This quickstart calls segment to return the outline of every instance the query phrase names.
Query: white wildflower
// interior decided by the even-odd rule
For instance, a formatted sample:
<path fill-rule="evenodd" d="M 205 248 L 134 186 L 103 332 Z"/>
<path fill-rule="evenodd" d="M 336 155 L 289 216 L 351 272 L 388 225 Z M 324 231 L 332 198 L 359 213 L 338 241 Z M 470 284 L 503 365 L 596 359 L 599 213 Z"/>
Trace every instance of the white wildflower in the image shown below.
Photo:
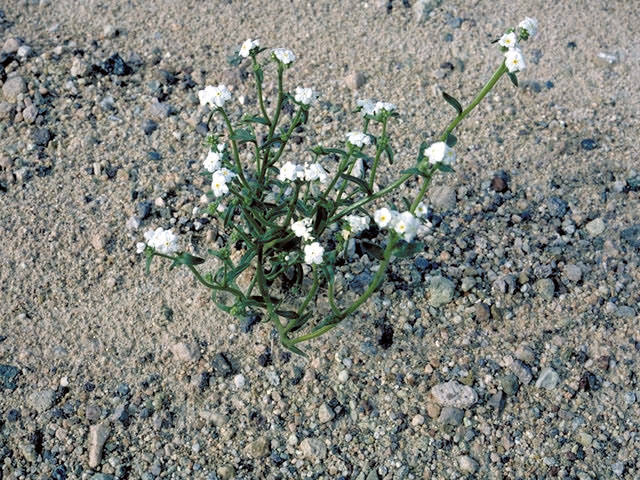
<path fill-rule="evenodd" d="M 528 17 L 525 18 L 518 26 L 521 30 L 526 31 L 529 39 L 533 39 L 537 35 L 538 31 L 538 23 L 536 19 Z"/>
<path fill-rule="evenodd" d="M 323 184 L 328 181 L 328 175 L 322 166 L 318 163 L 311 164 L 305 164 L 304 171 L 304 179 L 307 181 L 313 181 L 318 180 Z"/>
<path fill-rule="evenodd" d="M 296 87 L 294 94 L 294 98 L 296 102 L 306 105 L 310 105 L 314 104 L 320 94 L 311 88 Z"/>
<path fill-rule="evenodd" d="M 357 147 L 362 147 L 371 143 L 371 140 L 369 136 L 361 132 L 354 131 L 347 134 L 347 138 L 348 142 Z"/>
<path fill-rule="evenodd" d="M 225 167 L 223 167 L 218 170 L 218 174 L 219 173 L 224 176 L 226 182 L 230 182 L 233 178 L 237 176 L 234 172 Z"/>
<path fill-rule="evenodd" d="M 455 160 L 455 152 L 444 142 L 436 142 L 425 149 L 423 153 L 429 160 L 431 164 L 443 163 L 447 165 L 452 165 Z"/>
<path fill-rule="evenodd" d="M 349 223 L 351 231 L 354 235 L 357 235 L 368 228 L 371 219 L 367 216 L 349 215 L 344 218 Z"/>
<path fill-rule="evenodd" d="M 147 246 L 145 242 L 139 242 L 137 243 L 136 244 L 136 251 L 139 255 L 139 253 L 143 253 L 146 247 Z"/>
<path fill-rule="evenodd" d="M 146 232 L 144 235 L 147 245 L 155 250 L 159 253 L 168 255 L 178 251 L 177 236 L 173 234 L 172 230 L 165 230 L 161 228 L 157 228 L 155 231 L 151 230 Z M 136 245 L 139 253 L 145 249 L 140 250 L 141 242 Z"/>
<path fill-rule="evenodd" d="M 231 93 L 225 85 L 221 84 L 216 87 L 210 85 L 199 91 L 198 95 L 201 105 L 208 105 L 212 107 L 218 107 L 222 108 L 226 102 L 231 98 Z"/>
<path fill-rule="evenodd" d="M 499 45 L 508 49 L 517 48 L 517 36 L 514 31 L 503 35 L 499 40 Z"/>
<path fill-rule="evenodd" d="M 247 39 L 242 45 L 239 51 L 239 55 L 245 58 L 249 56 L 251 51 L 255 48 L 259 47 L 259 40 L 257 39 L 255 40 Z"/>
<path fill-rule="evenodd" d="M 345 241 L 348 240 L 351 234 L 351 231 L 347 230 L 348 229 L 344 229 L 341 231 L 341 235 L 342 237 Z"/>
<path fill-rule="evenodd" d="M 360 100 L 360 99 L 356 101 L 357 106 L 361 108 L 361 112 L 363 116 L 366 115 L 374 115 L 374 111 L 376 106 L 376 103 L 372 100 L 368 99 L 364 99 Z"/>
<path fill-rule="evenodd" d="M 509 72 L 513 73 L 525 70 L 526 66 L 523 55 L 519 49 L 512 49 L 505 53 L 505 64 Z"/>
<path fill-rule="evenodd" d="M 220 171 L 216 171 L 212 176 L 212 184 L 211 186 L 215 196 L 220 197 L 228 193 L 229 189 L 226 184 L 227 180 L 224 174 Z"/>
<path fill-rule="evenodd" d="M 390 211 L 388 208 L 384 207 L 379 209 L 374 212 L 374 220 L 380 228 L 385 228 L 393 221 L 395 212 Z"/>
<path fill-rule="evenodd" d="M 394 104 L 386 102 L 382 102 L 380 101 L 375 104 L 374 110 L 374 114 L 377 115 L 383 111 L 385 111 L 389 113 L 393 112 L 396 108 Z"/>
<path fill-rule="evenodd" d="M 203 164 L 206 170 L 212 173 L 219 169 L 222 156 L 219 152 L 209 151 L 205 160 Z"/>
<path fill-rule="evenodd" d="M 397 215 L 394 220 L 392 226 L 396 233 L 400 234 L 405 241 L 411 242 L 416 235 L 419 224 L 417 220 L 414 215 L 407 211 Z"/>
<path fill-rule="evenodd" d="M 273 54 L 276 58 L 278 60 L 285 65 L 289 65 L 296 60 L 294 53 L 290 50 L 282 48 L 278 48 L 273 50 Z"/>
<path fill-rule="evenodd" d="M 280 168 L 280 172 L 277 178 L 281 181 L 294 181 L 301 178 L 304 178 L 305 175 L 304 168 L 291 162 L 287 162 Z"/>
<path fill-rule="evenodd" d="M 422 202 L 420 202 L 417 206 L 415 210 L 415 212 L 416 216 L 420 218 L 426 216 L 428 212 L 427 206 Z"/>
<path fill-rule="evenodd" d="M 314 242 L 305 246 L 304 249 L 305 258 L 304 262 L 309 265 L 316 264 L 322 264 L 323 259 L 324 249 L 318 242 Z"/>
<path fill-rule="evenodd" d="M 314 219 L 308 218 L 304 218 L 295 222 L 292 220 L 290 225 L 291 229 L 296 236 L 304 239 L 302 240 L 309 241 L 314 239 L 311 235 L 311 225 Z"/>

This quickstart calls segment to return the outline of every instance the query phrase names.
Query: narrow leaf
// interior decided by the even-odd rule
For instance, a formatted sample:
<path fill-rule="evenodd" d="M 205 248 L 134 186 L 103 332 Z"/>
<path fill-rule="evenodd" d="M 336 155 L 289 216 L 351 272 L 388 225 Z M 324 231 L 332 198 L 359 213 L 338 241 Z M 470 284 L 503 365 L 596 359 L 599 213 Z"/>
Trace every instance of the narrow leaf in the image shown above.
<path fill-rule="evenodd" d="M 289 343 L 284 343 L 283 341 L 282 345 L 287 349 L 305 358 L 309 358 L 308 357 L 304 352 L 294 345 Z"/>
<path fill-rule="evenodd" d="M 373 192 L 367 183 L 363 180 L 359 178 L 349 175 L 343 172 L 340 176 L 346 180 L 355 183 L 359 186 L 361 190 L 369 196 L 373 194 Z"/>
<path fill-rule="evenodd" d="M 378 260 L 384 260 L 384 250 L 379 246 L 373 243 L 366 241 L 361 241 L 361 245 L 365 252 L 374 258 Z"/>
<path fill-rule="evenodd" d="M 462 113 L 463 109 L 460 103 L 453 97 L 445 92 L 443 92 L 442 91 L 443 97 L 449 104 L 455 108 L 459 116 Z"/>
<path fill-rule="evenodd" d="M 256 123 L 264 125 L 269 125 L 269 123 L 265 118 L 257 116 L 248 116 L 241 121 L 244 123 Z"/>
<path fill-rule="evenodd" d="M 455 171 L 451 166 L 440 163 L 437 166 L 438 170 L 448 173 L 454 173 Z"/>
<path fill-rule="evenodd" d="M 412 174 L 414 175 L 426 177 L 427 175 L 416 167 L 411 168 L 407 169 L 406 169 L 400 172 L 402 175 L 407 174 Z"/>
<path fill-rule="evenodd" d="M 454 134 L 450 133 L 448 133 L 445 141 L 447 145 L 451 148 L 453 148 L 457 143 L 457 138 Z"/>
<path fill-rule="evenodd" d="M 393 165 L 394 157 L 393 151 L 390 144 L 387 144 L 385 148 L 385 151 L 388 157 L 389 161 L 390 164 Z"/>
<path fill-rule="evenodd" d="M 244 129 L 239 129 L 235 131 L 233 135 L 231 135 L 230 139 L 242 142 L 255 142 L 255 138 L 253 134 L 248 130 Z"/>
<path fill-rule="evenodd" d="M 146 257 L 145 268 L 145 274 L 148 275 L 150 274 L 150 265 L 153 258 L 153 255 L 150 255 Z"/>
<path fill-rule="evenodd" d="M 412 256 L 417 253 L 424 250 L 424 244 L 421 242 L 417 242 L 409 243 L 402 241 L 398 245 L 393 251 L 393 255 L 399 258 L 404 258 Z"/>
<path fill-rule="evenodd" d="M 511 72 L 507 72 L 510 79 L 513 84 L 517 87 L 518 87 L 518 80 L 516 74 Z"/>

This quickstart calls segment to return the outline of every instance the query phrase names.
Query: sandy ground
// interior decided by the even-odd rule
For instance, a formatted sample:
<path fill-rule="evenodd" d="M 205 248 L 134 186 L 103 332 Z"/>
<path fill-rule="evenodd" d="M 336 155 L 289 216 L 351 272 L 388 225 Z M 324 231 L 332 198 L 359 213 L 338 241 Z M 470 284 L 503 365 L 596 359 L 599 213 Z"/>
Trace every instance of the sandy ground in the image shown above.
<path fill-rule="evenodd" d="M 5 387 L 0 396 L 0 478 L 15 478 L 317 478 L 639 478 L 638 404 L 629 395 L 637 391 L 639 250 L 620 233 L 640 222 L 639 195 L 629 180 L 638 175 L 638 79 L 640 75 L 636 1 L 594 1 L 579 2 L 446 0 L 423 22 L 402 2 L 352 1 L 99 1 L 0 2 L 4 17 L 0 39 L 20 37 L 34 52 L 10 68 L 25 78 L 40 114 L 34 125 L 14 116 L 26 103 L 0 121 L 0 233 L 0 364 L 17 367 L 16 389 Z M 288 85 L 311 85 L 323 94 L 311 139 L 331 142 L 358 124 L 349 112 L 357 98 L 372 97 L 395 102 L 402 115 L 392 132 L 399 170 L 411 166 L 420 142 L 431 139 L 446 125 L 452 110 L 439 98 L 442 89 L 467 102 L 493 72 L 501 56 L 489 42 L 526 15 L 537 17 L 542 32 L 525 50 L 530 64 L 517 90 L 505 80 L 458 130 L 459 171 L 435 182 L 456 189 L 455 209 L 444 214 L 449 230 L 436 230 L 425 256 L 439 263 L 438 272 L 455 280 L 456 299 L 438 310 L 428 305 L 428 290 L 412 262 L 398 262 L 393 271 L 410 286 L 409 292 L 390 289 L 341 328 L 308 347 L 310 361 L 286 358 L 263 324 L 244 335 L 235 320 L 219 312 L 186 271 L 168 272 L 165 264 L 155 263 L 148 277 L 134 248 L 145 230 L 190 214 L 204 188 L 197 178 L 204 149 L 195 125 L 203 119 L 195 92 L 204 85 L 224 81 L 234 86 L 234 95 L 252 95 L 251 83 L 234 74 L 226 59 L 244 39 L 258 37 L 264 45 L 291 48 L 298 57 Z M 469 377 L 481 400 L 458 422 L 447 424 L 429 392 L 433 384 Z M 136 71 L 122 79 L 97 74 L 79 78 L 70 73 L 75 57 L 99 63 L 117 51 Z M 520 392 L 508 397 L 505 409 L 494 413 L 488 399 L 501 390 L 514 358 L 530 367 L 535 380 L 528 385 L 519 374 Z M 488 183 L 498 169 L 508 173 L 510 194 L 495 216 L 482 216 Z M 100 466 L 89 468 L 90 425 L 107 422 L 111 431 Z M 474 267 L 477 284 L 470 293 L 460 289 L 468 259 L 455 237 L 466 238 L 481 254 Z M 157 207 L 136 231 L 126 226 L 141 202 L 159 199 L 169 206 L 166 219 Z M 173 107 L 150 136 L 141 129 L 155 97 Z M 555 296 L 546 300 L 534 293 L 544 265 L 554 272 Z M 541 370 L 550 365 L 560 374 L 560 385 L 549 391 L 533 386 Z M 185 363 L 170 352 L 179 343 L 197 344 L 201 354 Z M 381 323 L 394 327 L 394 342 L 387 350 L 378 345 Z M 230 360 L 234 373 L 226 377 L 212 362 L 221 351 Z M 502 292 L 494 280 L 509 273 L 518 281 L 515 291 Z M 566 219 L 549 214 L 551 196 L 567 203 Z M 355 91 L 346 85 L 345 77 L 362 71 L 367 81 Z M 565 281 L 566 264 L 579 265 L 583 277 L 576 282 Z M 53 137 L 46 147 L 33 144 L 38 128 L 48 129 Z M 204 249 L 205 231 L 187 233 L 184 240 Z M 478 301 L 496 309 L 489 320 L 478 319 Z M 592 236 L 585 226 L 595 219 L 603 219 L 605 231 Z M 329 405 L 336 418 L 318 421 L 321 405 Z M 176 84 L 159 80 L 159 70 L 171 71 L 179 80 Z M 599 388 L 584 387 L 585 371 L 598 377 Z M 55 398 L 42 408 L 38 393 L 55 390 Z M 129 414 L 127 425 L 112 415 L 121 404 Z M 534 218 L 526 225 L 512 218 L 526 210 Z M 271 351 L 273 365 L 260 366 L 259 355 Z M 319 439 L 328 451 L 309 447 L 308 438 Z M 239 390 L 232 379 L 241 373 L 248 384 Z M 114 110 L 100 106 L 106 96 L 113 97 Z M 340 384 L 337 372 L 347 369 L 349 380 Z M 597 149 L 584 149 L 584 139 L 595 140 Z M 182 88 L 186 74 L 198 85 Z M 412 310 L 421 311 L 418 334 Z M 100 413 L 94 418 L 87 411 L 97 404 Z M 534 354 L 521 354 L 524 343 Z M 123 383 L 131 392 L 117 393 Z"/>

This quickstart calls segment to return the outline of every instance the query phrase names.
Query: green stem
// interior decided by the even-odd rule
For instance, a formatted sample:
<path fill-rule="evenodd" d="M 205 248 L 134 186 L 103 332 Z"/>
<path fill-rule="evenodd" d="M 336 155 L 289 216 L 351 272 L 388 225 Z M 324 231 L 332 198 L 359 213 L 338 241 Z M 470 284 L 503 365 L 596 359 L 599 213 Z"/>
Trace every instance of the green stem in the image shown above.
<path fill-rule="evenodd" d="M 440 140 L 442 141 L 446 141 L 447 137 L 456 127 L 480 102 L 493 87 L 503 74 L 507 72 L 507 67 L 506 67 L 504 60 L 488 82 L 473 100 L 450 124 L 441 135 Z"/>
<path fill-rule="evenodd" d="M 369 184 L 369 188 L 372 189 L 379 160 L 383 150 L 382 145 L 378 145 L 372 168 L 370 173 Z M 382 133 L 380 137 L 383 144 L 387 141 L 386 137 L 387 119 L 386 117 L 383 122 Z"/>
<path fill-rule="evenodd" d="M 258 77 L 258 69 L 260 68 L 257 62 L 255 54 L 252 55 L 252 59 L 254 74 L 257 90 L 260 109 L 266 121 L 271 124 L 270 120 L 265 107 L 263 97 L 262 84 Z"/>
<path fill-rule="evenodd" d="M 234 159 L 239 176 L 241 180 L 245 187 L 250 188 L 248 183 L 244 175 L 241 163 L 239 157 L 237 143 L 235 140 L 231 140 L 232 144 L 233 153 Z M 229 135 L 231 138 L 234 134 L 234 131 L 228 116 L 222 108 L 218 108 L 222 115 L 229 131 Z"/>
<path fill-rule="evenodd" d="M 275 311 L 269 295 L 265 280 L 263 261 L 263 246 L 258 247 L 257 269 L 256 274 L 258 286 L 261 294 L 264 299 L 270 319 L 273 322 L 277 329 L 281 338 L 284 338 L 285 332 L 278 316 Z"/>
<path fill-rule="evenodd" d="M 301 182 L 295 181 L 295 189 L 293 194 L 291 198 L 289 209 L 287 216 L 284 221 L 280 228 L 287 229 L 294 213 L 299 193 L 301 186 Z"/>
<path fill-rule="evenodd" d="M 410 207 L 409 211 L 414 215 L 415 210 L 420 202 L 424 196 L 431 182 L 432 176 L 435 171 L 436 167 L 434 166 L 429 171 L 426 178 L 423 178 L 423 183 L 421 188 L 418 194 L 413 201 Z"/>
<path fill-rule="evenodd" d="M 267 138 L 267 143 L 269 143 L 273 138 L 276 126 L 277 126 L 281 112 L 284 95 L 283 88 L 283 68 L 280 64 L 278 68 L 278 98 L 273 120 L 270 126 Z M 268 165 L 269 165 L 269 157 L 271 148 L 266 146 L 265 151 L 264 162 L 261 169 L 259 179 L 259 183 L 262 183 L 265 177 Z"/>

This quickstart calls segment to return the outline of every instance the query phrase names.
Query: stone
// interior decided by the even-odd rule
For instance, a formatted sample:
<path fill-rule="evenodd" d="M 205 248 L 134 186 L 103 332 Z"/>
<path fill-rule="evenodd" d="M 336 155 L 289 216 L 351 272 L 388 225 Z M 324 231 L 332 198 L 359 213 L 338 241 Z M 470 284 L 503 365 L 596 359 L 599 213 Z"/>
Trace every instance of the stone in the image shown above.
<path fill-rule="evenodd" d="M 360 72 L 353 72 L 345 77 L 344 80 L 345 85 L 350 89 L 353 90 L 359 89 L 365 83 L 366 79 L 364 73 Z"/>
<path fill-rule="evenodd" d="M 449 407 L 454 407 L 463 409 L 468 408 L 475 404 L 478 400 L 478 396 L 473 388 L 459 383 L 453 380 L 448 382 L 435 385 L 431 389 L 431 393 L 437 403 L 442 406 Z"/>
<path fill-rule="evenodd" d="M 152 102 L 149 108 L 149 115 L 157 120 L 161 120 L 167 118 L 170 114 L 172 109 L 171 106 L 163 102 L 159 102 L 155 101 L 157 102 Z"/>
<path fill-rule="evenodd" d="M 504 409 L 506 403 L 505 394 L 503 391 L 498 391 L 490 397 L 491 398 L 487 401 L 487 405 L 497 411 L 500 411 Z"/>
<path fill-rule="evenodd" d="M 214 412 L 206 410 L 202 410 L 199 415 L 203 419 L 210 422 L 217 427 L 220 427 L 225 425 L 228 423 L 229 419 L 227 416 L 218 412 Z"/>
<path fill-rule="evenodd" d="M 534 285 L 534 288 L 538 295 L 547 301 L 552 301 L 554 297 L 555 291 L 555 285 L 552 279 L 548 278 L 538 280 Z"/>
<path fill-rule="evenodd" d="M 331 407 L 325 403 L 323 403 L 319 408 L 318 413 L 318 417 L 321 424 L 323 424 L 329 422 L 334 418 L 335 418 L 335 414 Z"/>
<path fill-rule="evenodd" d="M 528 346 L 522 343 L 517 349 L 515 353 L 515 357 L 520 360 L 526 363 L 530 364 L 534 364 L 536 359 L 535 352 Z"/>
<path fill-rule="evenodd" d="M 99 233 L 97 233 L 91 236 L 91 244 L 96 251 L 100 252 L 104 250 L 106 245 L 106 240 L 103 234 Z"/>
<path fill-rule="evenodd" d="M 28 398 L 28 405 L 39 413 L 43 412 L 50 409 L 55 404 L 56 400 L 56 396 L 55 391 L 51 390 L 43 390 L 41 391 L 36 391 L 30 394 Z"/>
<path fill-rule="evenodd" d="M 265 437 L 260 437 L 246 446 L 244 450 L 245 455 L 252 459 L 256 459 L 261 458 L 267 456 L 270 452 L 270 444 L 269 440 Z"/>
<path fill-rule="evenodd" d="M 598 145 L 596 141 L 590 138 L 586 139 L 582 139 L 581 144 L 582 149 L 586 151 L 590 151 L 596 149 Z"/>
<path fill-rule="evenodd" d="M 192 362 L 196 362 L 201 358 L 200 350 L 198 345 L 194 343 L 188 343 L 180 342 L 172 345 L 171 350 L 172 354 L 176 357 L 177 360 L 187 363 Z"/>
<path fill-rule="evenodd" d="M 322 460 L 327 457 L 327 448 L 324 442 L 317 438 L 305 438 L 300 444 L 300 448 L 305 458 L 315 461 Z"/>
<path fill-rule="evenodd" d="M 595 237 L 600 235 L 604 232 L 605 228 L 604 221 L 600 218 L 596 218 L 585 225 L 585 228 L 590 235 Z"/>
<path fill-rule="evenodd" d="M 444 425 L 449 425 L 456 426 L 461 424 L 464 417 L 464 410 L 454 407 L 443 407 L 438 418 L 438 422 Z"/>
<path fill-rule="evenodd" d="M 515 374 L 508 374 L 501 377 L 500 380 L 502 391 L 508 395 L 514 395 L 518 392 L 519 388 L 519 381 Z"/>
<path fill-rule="evenodd" d="M 555 389 L 557 385 L 559 380 L 559 376 L 552 367 L 547 367 L 541 372 L 535 384 L 537 388 L 550 390 Z"/>
<path fill-rule="evenodd" d="M 452 187 L 445 185 L 443 186 L 438 186 L 434 187 L 429 190 L 429 198 L 433 209 L 447 211 L 454 210 L 457 202 L 456 192 Z"/>
<path fill-rule="evenodd" d="M 17 53 L 18 50 L 22 44 L 22 40 L 16 37 L 10 37 L 5 41 L 2 48 L 2 52 L 9 54 Z"/>
<path fill-rule="evenodd" d="M 99 103 L 100 107 L 106 112 L 116 111 L 116 107 L 115 102 L 113 97 L 109 95 L 106 95 Z"/>
<path fill-rule="evenodd" d="M 12 391 L 17 388 L 15 381 L 21 371 L 17 367 L 9 365 L 0 365 L 0 389 L 2 390 L 6 389 Z"/>
<path fill-rule="evenodd" d="M 242 389 L 246 384 L 246 379 L 243 374 L 238 374 L 236 375 L 235 375 L 233 380 L 234 384 L 237 389 Z"/>
<path fill-rule="evenodd" d="M 635 248 L 640 248 L 640 223 L 632 226 L 621 231 L 621 239 L 630 245 Z"/>
<path fill-rule="evenodd" d="M 477 321 L 484 322 L 488 321 L 490 318 L 490 310 L 489 306 L 483 303 L 476 303 L 475 306 L 475 317 Z"/>
<path fill-rule="evenodd" d="M 503 193 L 507 191 L 508 189 L 508 185 L 506 180 L 501 176 L 494 176 L 491 181 L 490 188 L 494 191 L 498 193 Z"/>
<path fill-rule="evenodd" d="M 432 11 L 441 5 L 442 0 L 417 0 L 413 3 L 413 7 L 412 7 L 415 20 L 419 22 L 423 22 L 429 19 Z"/>
<path fill-rule="evenodd" d="M 226 377 L 230 376 L 233 372 L 233 368 L 230 362 L 227 357 L 224 353 L 217 353 L 211 361 L 211 365 L 215 374 L 219 376 Z"/>
<path fill-rule="evenodd" d="M 425 419 L 423 415 L 417 414 L 412 418 L 411 423 L 412 426 L 417 427 L 422 425 L 425 423 Z"/>
<path fill-rule="evenodd" d="M 7 79 L 4 84 L 2 88 L 2 92 L 4 97 L 7 102 L 16 103 L 19 95 L 27 92 L 27 84 L 23 77 L 16 75 L 12 77 Z"/>
<path fill-rule="evenodd" d="M 428 304 L 436 308 L 447 304 L 453 300 L 455 291 L 455 284 L 450 280 L 441 276 L 434 276 L 436 277 L 431 277 L 427 293 L 428 295 Z"/>
<path fill-rule="evenodd" d="M 105 443 L 111 432 L 110 428 L 107 422 L 99 423 L 90 427 L 88 439 L 89 463 L 90 468 L 96 468 L 102 462 L 103 448 Z"/>
<path fill-rule="evenodd" d="M 22 45 L 18 48 L 17 52 L 17 56 L 22 59 L 25 59 L 29 57 L 33 54 L 33 51 L 31 47 L 27 45 Z"/>
<path fill-rule="evenodd" d="M 546 204 L 550 214 L 555 217 L 561 218 L 565 216 L 568 211 L 568 205 L 565 201 L 558 197 L 552 197 L 547 200 Z"/>
<path fill-rule="evenodd" d="M 572 264 L 566 264 L 563 271 L 567 279 L 573 282 L 578 282 L 581 280 L 582 272 L 579 266 Z"/>
<path fill-rule="evenodd" d="M 522 384 L 527 385 L 532 381 L 533 375 L 529 366 L 523 362 L 519 360 L 514 360 L 509 367 L 512 372 L 517 376 L 519 380 Z"/>
<path fill-rule="evenodd" d="M 11 104 L 3 101 L 4 102 L 0 102 L 0 120 L 5 119 L 7 119 L 12 118 L 11 117 L 14 112 L 14 105 Z"/>
<path fill-rule="evenodd" d="M 43 148 L 47 147 L 53 136 L 52 137 L 51 131 L 45 128 L 36 128 L 32 133 L 32 140 L 35 145 Z"/>
<path fill-rule="evenodd" d="M 85 408 L 85 417 L 88 421 L 93 422 L 94 422 L 100 419 L 102 413 L 100 407 L 97 406 L 93 404 L 88 404 Z"/>
<path fill-rule="evenodd" d="M 74 57 L 70 71 L 72 76 L 77 78 L 84 77 L 88 76 L 91 72 L 91 67 L 88 62 L 84 61 L 81 57 Z"/>
<path fill-rule="evenodd" d="M 463 277 L 461 284 L 461 289 L 464 293 L 468 292 L 475 286 L 476 282 L 475 278 L 473 277 Z"/>
<path fill-rule="evenodd" d="M 147 119 L 143 121 L 142 126 L 143 131 L 146 135 L 150 135 L 158 128 L 158 124 L 154 121 L 150 119 Z"/>
<path fill-rule="evenodd" d="M 462 455 L 457 458 L 460 470 L 463 472 L 472 474 L 476 472 L 479 466 L 477 462 L 474 459 L 467 455 Z"/>
<path fill-rule="evenodd" d="M 613 473 L 617 476 L 621 477 L 624 473 L 625 468 L 625 464 L 622 462 L 617 462 L 613 464 L 612 463 L 611 468 Z"/>
<path fill-rule="evenodd" d="M 235 477 L 236 473 L 234 467 L 229 465 L 224 465 L 217 468 L 217 474 L 220 478 L 220 480 L 231 480 Z"/>
<path fill-rule="evenodd" d="M 22 112 L 23 119 L 27 124 L 31 124 L 35 122 L 37 118 L 38 112 L 38 108 L 33 104 L 27 106 Z"/>

